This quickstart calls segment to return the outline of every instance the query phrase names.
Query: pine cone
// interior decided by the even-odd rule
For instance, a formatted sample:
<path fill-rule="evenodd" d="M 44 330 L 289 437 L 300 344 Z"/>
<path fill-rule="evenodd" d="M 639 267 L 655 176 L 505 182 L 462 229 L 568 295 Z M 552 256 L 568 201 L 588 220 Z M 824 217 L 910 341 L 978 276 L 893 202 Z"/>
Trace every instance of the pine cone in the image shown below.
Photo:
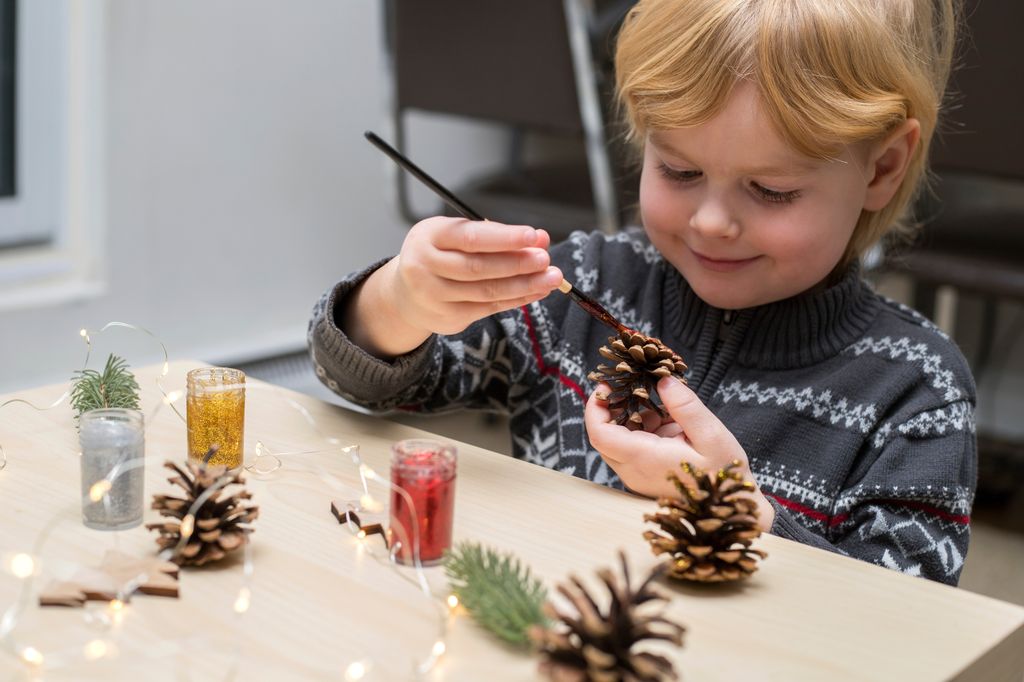
<path fill-rule="evenodd" d="M 684 627 L 658 614 L 642 616 L 637 613 L 638 606 L 651 601 L 666 601 L 665 597 L 654 590 L 651 582 L 666 571 L 664 565 L 655 568 L 635 592 L 631 588 L 625 555 L 620 551 L 623 579 L 621 584 L 608 568 L 597 573 L 610 592 L 610 602 L 603 612 L 576 576 L 570 576 L 571 585 L 558 585 L 557 590 L 576 608 L 577 615 L 562 614 L 549 602 L 545 603 L 545 612 L 551 619 L 560 622 L 549 628 L 537 626 L 531 629 L 530 636 L 544 658 L 540 671 L 556 682 L 610 682 L 614 681 L 655 682 L 678 679 L 671 662 L 663 656 L 644 651 L 634 651 L 634 645 L 644 640 L 664 640 L 681 647 Z"/>
<path fill-rule="evenodd" d="M 657 399 L 656 384 L 663 377 L 672 375 L 685 382 L 684 373 L 687 367 L 680 356 L 657 339 L 635 331 L 627 330 L 608 338 L 608 346 L 603 346 L 598 350 L 602 356 L 615 364 L 611 366 L 602 364 L 587 377 L 594 382 L 607 382 L 612 390 L 611 394 L 599 396 L 602 400 L 608 400 L 610 410 L 622 410 L 615 418 L 615 422 L 632 430 L 643 429 L 641 410 L 645 408 L 656 412 L 663 417 L 667 414 Z"/>
<path fill-rule="evenodd" d="M 741 463 L 736 460 L 713 476 L 694 469 L 687 462 L 681 463 L 682 470 L 696 481 L 697 487 L 684 484 L 674 471 L 668 477 L 681 493 L 681 498 L 660 498 L 657 503 L 668 511 L 644 515 L 644 520 L 659 524 L 662 533 L 648 529 L 643 536 L 651 543 L 653 554 L 670 553 L 669 576 L 679 579 L 706 582 L 731 581 L 747 577 L 758 569 L 757 559 L 768 556 L 764 551 L 750 548 L 751 543 L 762 533 L 757 524 L 758 513 L 756 502 L 749 495 L 755 484 L 743 480 L 741 474 L 732 470 Z"/>
<path fill-rule="evenodd" d="M 157 542 L 161 550 L 178 547 L 184 526 L 188 541 L 170 560 L 181 566 L 192 565 L 199 566 L 222 559 L 227 553 L 240 547 L 253 529 L 246 525 L 258 517 L 258 506 L 242 502 L 251 498 L 252 494 L 243 488 L 234 490 L 229 496 L 225 494 L 225 488 L 245 484 L 240 471 L 229 471 L 223 466 L 209 466 L 205 463 L 188 461 L 185 470 L 169 460 L 164 465 L 178 475 L 167 480 L 185 490 L 184 498 L 158 494 L 153 497 L 152 508 L 158 510 L 160 515 L 178 520 L 147 524 L 147 529 L 160 532 Z M 191 522 L 186 520 L 189 510 L 205 491 L 212 486 L 218 486 L 196 511 Z"/>

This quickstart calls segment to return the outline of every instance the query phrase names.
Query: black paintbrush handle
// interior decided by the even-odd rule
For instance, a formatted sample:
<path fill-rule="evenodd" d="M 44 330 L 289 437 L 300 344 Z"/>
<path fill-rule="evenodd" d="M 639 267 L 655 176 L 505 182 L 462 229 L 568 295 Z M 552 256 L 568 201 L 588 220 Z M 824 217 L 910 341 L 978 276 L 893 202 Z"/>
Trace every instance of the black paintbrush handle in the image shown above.
<path fill-rule="evenodd" d="M 482 221 L 487 220 L 467 205 L 450 191 L 411 161 L 371 131 L 365 131 L 363 136 L 399 165 L 417 178 L 455 210 L 468 219 Z M 568 296 L 594 318 L 620 332 L 630 330 L 613 316 L 595 300 L 579 291 L 564 279 L 558 289 Z"/>
<path fill-rule="evenodd" d="M 462 216 L 474 221 L 482 221 L 486 219 L 471 208 L 428 174 L 382 139 L 371 131 L 365 131 L 364 136 L 400 166 L 409 172 L 422 182 Z"/>

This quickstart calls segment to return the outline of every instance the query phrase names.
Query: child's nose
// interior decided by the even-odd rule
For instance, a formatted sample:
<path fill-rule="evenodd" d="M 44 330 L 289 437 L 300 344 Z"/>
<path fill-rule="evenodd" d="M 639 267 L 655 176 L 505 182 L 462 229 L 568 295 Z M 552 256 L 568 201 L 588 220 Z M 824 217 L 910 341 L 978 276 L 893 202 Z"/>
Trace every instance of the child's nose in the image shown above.
<path fill-rule="evenodd" d="M 726 205 L 718 199 L 709 197 L 700 203 L 690 219 L 690 227 L 707 237 L 715 237 L 728 238 L 735 237 L 739 231 L 739 226 Z"/>

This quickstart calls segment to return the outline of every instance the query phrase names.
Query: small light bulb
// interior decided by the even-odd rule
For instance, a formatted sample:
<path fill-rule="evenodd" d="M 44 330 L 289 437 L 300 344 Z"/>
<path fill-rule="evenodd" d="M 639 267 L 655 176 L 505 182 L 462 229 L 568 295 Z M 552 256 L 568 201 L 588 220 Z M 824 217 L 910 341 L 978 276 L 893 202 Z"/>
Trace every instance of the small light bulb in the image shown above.
<path fill-rule="evenodd" d="M 80 330 L 80 336 L 84 338 L 86 338 L 88 334 L 87 329 L 83 328 L 81 329 Z"/>
<path fill-rule="evenodd" d="M 13 556 L 10 562 L 10 568 L 12 573 L 18 578 L 23 579 L 32 575 L 35 570 L 35 564 L 33 559 L 30 555 L 23 553 L 18 553 Z"/>
<path fill-rule="evenodd" d="M 175 402 L 181 398 L 182 391 L 178 390 L 175 390 L 170 392 L 165 396 L 164 400 L 165 404 L 169 405 Z"/>
<path fill-rule="evenodd" d="M 367 535 L 366 531 L 361 529 L 357 532 L 357 537 L 360 539 L 365 539 Z"/>
<path fill-rule="evenodd" d="M 352 663 L 346 668 L 345 677 L 346 682 L 356 682 L 363 679 L 365 677 L 367 670 L 367 666 L 361 661 L 357 661 Z"/>
<path fill-rule="evenodd" d="M 458 597 L 454 594 L 450 594 L 447 598 L 447 603 L 450 609 L 455 609 L 459 605 L 459 601 Z"/>
<path fill-rule="evenodd" d="M 183 519 L 178 530 L 183 538 L 190 538 L 194 530 L 195 518 L 192 514 L 188 514 Z"/>
<path fill-rule="evenodd" d="M 119 599 L 114 599 L 109 602 L 108 606 L 111 611 L 116 613 L 123 611 L 125 605 L 123 601 Z"/>
<path fill-rule="evenodd" d="M 243 586 L 240 590 L 234 604 L 234 608 L 235 612 L 241 614 L 247 611 L 250 605 L 250 599 L 251 593 L 248 587 Z"/>
<path fill-rule="evenodd" d="M 83 652 L 86 659 L 91 661 L 100 659 L 107 655 L 108 651 L 108 644 L 102 640 L 97 639 L 91 641 L 84 647 Z"/>
<path fill-rule="evenodd" d="M 443 655 L 446 650 L 446 646 L 444 641 L 439 640 L 433 645 L 432 652 L 435 657 L 439 657 Z"/>
<path fill-rule="evenodd" d="M 29 646 L 22 650 L 21 656 L 24 661 L 35 666 L 40 666 L 43 664 L 44 660 L 43 654 L 33 647 Z"/>
<path fill-rule="evenodd" d="M 98 502 L 112 489 L 112 484 L 110 480 L 106 479 L 101 479 L 101 480 L 92 485 L 90 489 L 89 495 L 91 502 Z"/>

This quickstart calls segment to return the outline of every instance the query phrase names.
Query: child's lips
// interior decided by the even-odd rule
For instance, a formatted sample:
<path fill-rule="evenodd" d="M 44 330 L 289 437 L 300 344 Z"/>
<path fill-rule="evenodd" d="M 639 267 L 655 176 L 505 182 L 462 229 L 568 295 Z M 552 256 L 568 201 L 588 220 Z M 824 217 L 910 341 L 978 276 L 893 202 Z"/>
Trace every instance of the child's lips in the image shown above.
<path fill-rule="evenodd" d="M 691 249 L 691 251 L 697 260 L 704 268 L 717 272 L 732 272 L 743 268 L 758 260 L 761 256 L 741 259 L 715 258 L 709 257 Z"/>

